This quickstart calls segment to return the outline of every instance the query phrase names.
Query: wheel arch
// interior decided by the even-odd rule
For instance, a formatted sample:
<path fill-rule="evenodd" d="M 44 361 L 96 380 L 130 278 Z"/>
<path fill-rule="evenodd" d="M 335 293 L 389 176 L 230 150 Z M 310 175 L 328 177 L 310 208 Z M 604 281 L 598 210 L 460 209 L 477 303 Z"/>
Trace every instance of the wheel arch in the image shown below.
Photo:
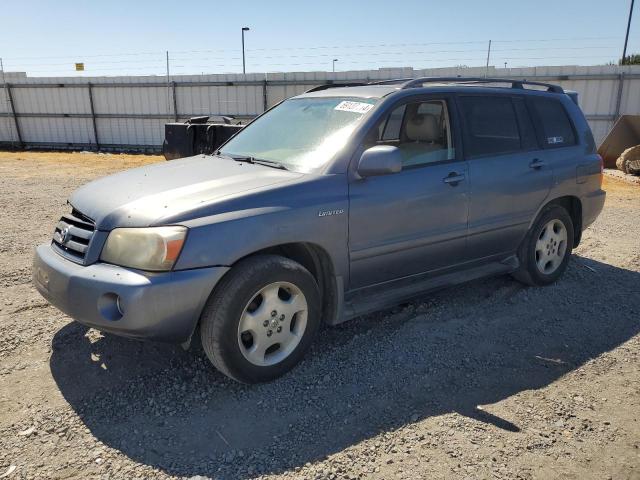
<path fill-rule="evenodd" d="M 572 195 L 566 195 L 549 200 L 541 206 L 531 220 L 529 224 L 528 230 L 531 229 L 543 211 L 552 205 L 557 205 L 563 207 L 568 212 L 573 224 L 574 236 L 573 248 L 577 247 L 581 241 L 583 220 L 582 222 L 582 203 L 579 197 Z"/>
<path fill-rule="evenodd" d="M 271 246 L 255 251 L 236 260 L 230 267 L 229 271 L 233 270 L 233 266 L 246 259 L 258 255 L 269 254 L 278 255 L 300 263 L 310 272 L 318 284 L 322 305 L 321 319 L 323 323 L 334 324 L 339 315 L 339 311 L 342 301 L 342 283 L 340 278 L 336 277 L 334 265 L 330 255 L 325 249 L 316 244 L 308 242 L 292 242 Z"/>
<path fill-rule="evenodd" d="M 580 242 L 582 234 L 582 201 L 576 196 L 569 195 L 567 196 L 558 197 L 546 203 L 541 211 L 551 205 L 557 205 L 563 207 L 568 212 L 573 224 L 574 235 L 573 248 L 577 247 Z"/>

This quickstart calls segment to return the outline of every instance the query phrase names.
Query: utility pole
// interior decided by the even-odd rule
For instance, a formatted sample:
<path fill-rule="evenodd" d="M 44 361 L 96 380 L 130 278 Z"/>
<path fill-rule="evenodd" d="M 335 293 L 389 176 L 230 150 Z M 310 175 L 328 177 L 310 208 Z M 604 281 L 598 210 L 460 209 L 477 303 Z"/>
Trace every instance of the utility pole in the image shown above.
<path fill-rule="evenodd" d="M 245 52 L 245 31 L 249 31 L 251 29 L 248 27 L 242 27 L 241 31 L 242 35 L 242 52 L 243 70 L 243 74 L 246 74 Z"/>
<path fill-rule="evenodd" d="M 485 75 L 485 79 L 488 75 L 488 71 L 490 58 L 491 46 L 492 41 L 490 40 L 489 39 L 488 47 L 486 63 Z"/>
<path fill-rule="evenodd" d="M 634 6 L 634 0 L 631 0 L 630 10 L 629 11 L 628 22 L 625 39 L 622 58 L 621 63 L 621 65 L 624 65 L 626 60 L 626 56 L 628 41 L 629 36 L 633 10 Z"/>

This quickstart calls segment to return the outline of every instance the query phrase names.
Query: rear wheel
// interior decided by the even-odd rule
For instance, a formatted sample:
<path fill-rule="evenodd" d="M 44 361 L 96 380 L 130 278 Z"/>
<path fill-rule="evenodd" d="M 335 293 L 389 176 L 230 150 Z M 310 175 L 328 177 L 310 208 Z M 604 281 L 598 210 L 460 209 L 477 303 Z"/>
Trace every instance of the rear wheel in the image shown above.
<path fill-rule="evenodd" d="M 275 255 L 260 255 L 242 261 L 227 274 L 212 294 L 201 316 L 201 337 L 203 347 L 208 357 L 221 372 L 243 383 L 257 383 L 272 380 L 292 369 L 302 358 L 311 343 L 320 323 L 320 297 L 317 283 L 309 271 L 295 261 Z"/>
<path fill-rule="evenodd" d="M 547 285 L 554 282 L 562 275 L 566 268 L 573 248 L 574 233 L 572 220 L 566 209 L 558 205 L 551 205 L 541 213 L 523 241 L 519 251 L 520 267 L 513 275 L 518 280 L 529 285 Z"/>

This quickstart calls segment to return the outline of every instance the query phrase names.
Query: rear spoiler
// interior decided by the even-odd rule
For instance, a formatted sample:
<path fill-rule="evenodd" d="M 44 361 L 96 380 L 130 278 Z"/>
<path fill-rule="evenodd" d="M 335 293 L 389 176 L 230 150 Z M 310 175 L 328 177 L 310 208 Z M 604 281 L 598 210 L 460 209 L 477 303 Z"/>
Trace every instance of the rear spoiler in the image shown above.
<path fill-rule="evenodd" d="M 579 106 L 578 99 L 578 92 L 569 90 L 565 90 L 564 92 L 568 95 L 575 104 Z"/>

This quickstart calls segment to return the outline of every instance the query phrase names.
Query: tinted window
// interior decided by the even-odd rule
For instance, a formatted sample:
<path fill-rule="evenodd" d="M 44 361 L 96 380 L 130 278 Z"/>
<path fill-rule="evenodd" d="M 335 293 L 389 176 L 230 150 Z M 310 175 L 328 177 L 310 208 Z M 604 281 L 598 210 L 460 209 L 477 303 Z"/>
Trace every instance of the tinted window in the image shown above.
<path fill-rule="evenodd" d="M 541 123 L 543 132 L 542 144 L 546 147 L 558 147 L 576 144 L 575 135 L 570 120 L 564 108 L 560 102 L 556 100 L 547 98 L 532 98 L 531 103 Z"/>
<path fill-rule="evenodd" d="M 521 147 L 526 150 L 534 150 L 539 148 L 535 130 L 527 107 L 524 98 L 513 98 L 513 101 L 517 116 L 521 140 Z"/>
<path fill-rule="evenodd" d="M 516 114 L 510 97 L 490 97 L 471 96 L 459 98 L 466 126 L 466 146 L 469 156 L 476 156 L 512 152 L 520 149 L 520 139 Z"/>

